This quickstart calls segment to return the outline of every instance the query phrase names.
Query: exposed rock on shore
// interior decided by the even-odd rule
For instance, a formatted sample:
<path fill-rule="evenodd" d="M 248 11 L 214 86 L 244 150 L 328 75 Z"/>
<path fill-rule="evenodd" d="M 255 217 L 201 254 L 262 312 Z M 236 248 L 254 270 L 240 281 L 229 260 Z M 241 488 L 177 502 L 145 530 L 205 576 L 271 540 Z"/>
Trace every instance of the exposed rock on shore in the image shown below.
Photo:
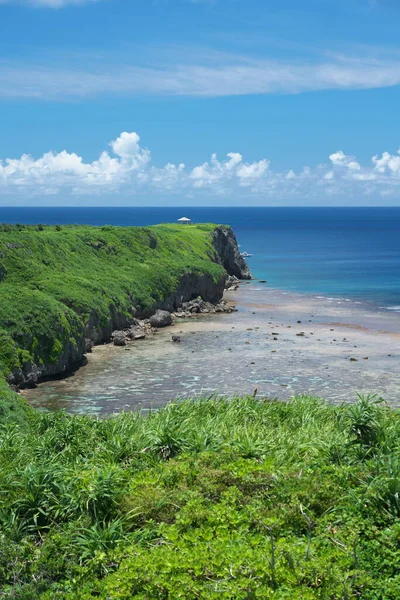
<path fill-rule="evenodd" d="M 172 324 L 172 314 L 168 311 L 158 309 L 155 314 L 150 317 L 149 322 L 152 327 L 158 328 L 162 328 L 168 326 Z"/>
<path fill-rule="evenodd" d="M 205 301 L 201 297 L 197 297 L 197 298 L 191 301 L 183 303 L 173 314 L 174 317 L 179 318 L 189 318 L 195 315 L 200 314 L 231 313 L 237 309 L 229 305 L 223 300 L 215 304 Z"/>
<path fill-rule="evenodd" d="M 235 291 L 238 289 L 240 281 L 236 276 L 229 275 L 226 280 L 225 283 L 225 290 L 230 291 Z"/>
<path fill-rule="evenodd" d="M 129 328 L 112 332 L 111 338 L 115 346 L 124 346 L 129 342 L 144 339 L 157 331 L 157 329 L 173 325 L 176 319 L 187 319 L 195 316 L 207 314 L 226 313 L 230 314 L 238 309 L 223 300 L 216 304 L 205 301 L 199 296 L 193 300 L 184 303 L 173 313 L 166 311 L 158 310 L 149 319 L 141 320 L 136 319 L 135 324 Z M 174 341 L 180 341 L 179 336 L 172 336 Z"/>
<path fill-rule="evenodd" d="M 148 335 L 155 330 L 148 320 L 141 320 L 135 319 L 134 323 L 131 327 L 120 330 L 113 331 L 111 335 L 111 339 L 115 346 L 125 346 L 129 342 L 145 339 L 147 335 Z M 170 313 L 166 313 L 170 316 L 170 324 L 172 324 L 172 317 Z"/>
<path fill-rule="evenodd" d="M 126 336 L 124 332 L 125 331 L 115 331 L 117 332 L 113 332 L 112 339 L 113 337 L 113 342 L 115 346 L 125 346 L 126 344 Z"/>

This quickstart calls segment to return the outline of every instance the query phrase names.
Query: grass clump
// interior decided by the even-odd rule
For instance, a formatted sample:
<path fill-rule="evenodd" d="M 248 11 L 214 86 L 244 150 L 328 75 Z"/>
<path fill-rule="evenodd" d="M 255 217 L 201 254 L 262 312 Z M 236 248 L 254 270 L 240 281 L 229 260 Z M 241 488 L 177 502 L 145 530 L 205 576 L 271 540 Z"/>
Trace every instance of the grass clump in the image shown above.
<path fill-rule="evenodd" d="M 0 427 L 0 597 L 7 599 L 61 599 L 200 598 L 397 599 L 400 595 L 399 523 L 400 457 L 400 414 L 371 398 L 360 398 L 356 405 L 332 406 L 314 398 L 302 397 L 287 403 L 250 398 L 181 401 L 149 414 L 128 413 L 102 420 L 62 413 L 34 414 L 21 422 L 3 417 Z"/>
<path fill-rule="evenodd" d="M 34 410 L 20 397 L 19 397 L 12 391 L 8 387 L 4 380 L 0 376 L 0 425 L 6 423 L 13 423 L 23 428 L 35 414 Z"/>

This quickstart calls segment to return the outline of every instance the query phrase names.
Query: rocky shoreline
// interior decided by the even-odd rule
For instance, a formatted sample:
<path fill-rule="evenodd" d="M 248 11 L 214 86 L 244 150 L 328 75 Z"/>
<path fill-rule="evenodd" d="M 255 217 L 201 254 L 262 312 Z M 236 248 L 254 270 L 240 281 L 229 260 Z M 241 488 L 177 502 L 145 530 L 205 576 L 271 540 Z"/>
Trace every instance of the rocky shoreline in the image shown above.
<path fill-rule="evenodd" d="M 158 329 L 167 327 L 175 324 L 177 319 L 188 319 L 204 315 L 223 313 L 230 314 L 237 311 L 236 307 L 222 300 L 217 303 L 213 303 L 205 300 L 199 295 L 197 298 L 183 303 L 172 313 L 168 311 L 159 309 L 149 318 L 142 320 L 136 318 L 130 327 L 113 331 L 111 335 L 111 340 L 114 346 L 126 346 L 128 343 L 144 339 L 148 336 L 157 332 Z M 229 275 L 226 280 L 225 285 L 225 291 L 232 291 L 237 290 L 241 281 L 235 276 Z M 91 339 L 86 339 L 86 352 L 90 353 L 94 345 Z M 180 342 L 180 337 L 172 335 L 172 341 L 176 342 Z"/>

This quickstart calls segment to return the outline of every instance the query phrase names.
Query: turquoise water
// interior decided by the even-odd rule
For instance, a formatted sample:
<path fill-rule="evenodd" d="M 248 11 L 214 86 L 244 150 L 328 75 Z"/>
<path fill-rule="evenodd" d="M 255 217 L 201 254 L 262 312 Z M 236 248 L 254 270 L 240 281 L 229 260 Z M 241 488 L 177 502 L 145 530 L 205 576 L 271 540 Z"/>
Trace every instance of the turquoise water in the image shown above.
<path fill-rule="evenodd" d="M 10 208 L 0 208 L 0 221 L 11 223 L 44 223 L 55 224 L 72 223 L 128 225 L 143 225 L 174 221 L 184 215 L 198 222 L 227 223 L 233 227 L 242 249 L 254 255 L 248 261 L 254 276 L 269 281 L 266 285 L 291 291 L 320 294 L 326 296 L 349 298 L 400 311 L 400 208 L 189 208 L 25 208 Z"/>

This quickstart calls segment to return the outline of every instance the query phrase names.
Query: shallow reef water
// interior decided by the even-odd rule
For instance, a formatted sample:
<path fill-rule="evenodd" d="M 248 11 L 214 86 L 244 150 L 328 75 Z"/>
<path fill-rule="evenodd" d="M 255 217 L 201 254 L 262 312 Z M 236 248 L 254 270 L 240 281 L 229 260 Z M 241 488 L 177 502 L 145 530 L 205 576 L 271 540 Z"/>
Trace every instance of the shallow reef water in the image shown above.
<path fill-rule="evenodd" d="M 42 383 L 36 389 L 23 392 L 34 407 L 47 410 L 64 409 L 71 412 L 104 415 L 122 411 L 157 408 L 176 398 L 192 396 L 255 394 L 284 400 L 299 394 L 313 394 L 335 403 L 355 401 L 357 393 L 380 395 L 392 405 L 399 406 L 400 375 L 397 371 L 400 336 L 400 314 L 350 300 L 275 290 L 255 281 L 228 295 L 227 299 L 235 302 L 238 311 L 228 315 L 207 315 L 178 322 L 172 327 L 161 330 L 145 340 L 137 341 L 123 348 L 106 345 L 95 348 L 87 364 L 70 377 Z M 172 334 L 180 334 L 181 343 L 172 343 Z"/>

